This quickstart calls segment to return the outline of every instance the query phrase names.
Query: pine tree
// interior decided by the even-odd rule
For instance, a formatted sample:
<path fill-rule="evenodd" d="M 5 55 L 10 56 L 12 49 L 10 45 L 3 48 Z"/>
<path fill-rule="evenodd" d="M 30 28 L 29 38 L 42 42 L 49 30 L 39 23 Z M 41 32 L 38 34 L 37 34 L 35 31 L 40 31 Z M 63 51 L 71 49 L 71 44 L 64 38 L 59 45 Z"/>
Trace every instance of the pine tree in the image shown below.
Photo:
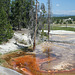
<path fill-rule="evenodd" d="M 0 44 L 2 41 L 6 41 L 10 38 L 11 38 L 13 33 L 12 28 L 10 24 L 10 23 L 7 18 L 8 18 L 5 10 L 4 11 L 4 7 L 2 7 L 0 13 Z"/>
<path fill-rule="evenodd" d="M 16 27 L 15 24 L 15 1 L 12 1 L 11 4 L 11 16 L 10 14 L 11 24 L 14 29 Z"/>
<path fill-rule="evenodd" d="M 11 20 L 12 24 L 14 27 L 18 27 L 19 31 L 21 28 L 19 27 L 28 27 L 29 26 L 29 22 L 30 18 L 29 13 L 31 6 L 31 1 L 33 0 L 28 1 L 30 0 L 14 0 L 16 1 L 12 1 L 11 10 Z"/>
<path fill-rule="evenodd" d="M 0 0 L 0 10 L 2 6 L 3 8 L 4 6 L 4 9 L 6 12 L 8 19 L 10 18 L 10 1 L 12 0 Z"/>

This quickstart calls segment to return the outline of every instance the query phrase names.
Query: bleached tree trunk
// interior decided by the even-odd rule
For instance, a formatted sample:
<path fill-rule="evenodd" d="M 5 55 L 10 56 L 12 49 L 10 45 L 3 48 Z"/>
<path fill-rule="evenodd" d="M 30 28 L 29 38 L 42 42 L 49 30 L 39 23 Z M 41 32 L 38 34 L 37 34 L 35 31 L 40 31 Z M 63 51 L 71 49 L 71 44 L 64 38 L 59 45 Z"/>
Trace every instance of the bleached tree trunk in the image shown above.
<path fill-rule="evenodd" d="M 36 23 L 34 35 L 34 41 L 33 46 L 33 50 L 35 50 L 36 44 L 36 38 L 37 26 L 37 0 L 36 1 Z"/>
<path fill-rule="evenodd" d="M 50 26 L 50 0 L 48 0 L 48 40 L 49 42 L 49 38 Z"/>

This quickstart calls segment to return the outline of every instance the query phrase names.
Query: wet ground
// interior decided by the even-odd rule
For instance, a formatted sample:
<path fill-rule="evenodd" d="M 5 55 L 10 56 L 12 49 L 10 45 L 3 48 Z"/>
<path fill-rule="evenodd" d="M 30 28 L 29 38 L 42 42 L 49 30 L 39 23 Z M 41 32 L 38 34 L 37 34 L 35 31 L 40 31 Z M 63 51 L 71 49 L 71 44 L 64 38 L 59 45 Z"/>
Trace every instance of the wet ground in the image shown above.
<path fill-rule="evenodd" d="M 51 41 L 53 42 L 47 43 L 49 42 L 44 42 L 36 46 L 36 47 L 35 51 L 31 52 L 24 52 L 27 50 L 19 51 L 3 55 L 1 58 L 7 61 L 6 62 L 5 64 L 4 62 L 4 66 L 12 69 L 23 74 L 24 75 L 75 75 L 75 34 L 52 34 L 51 37 Z"/>
<path fill-rule="evenodd" d="M 5 66 L 15 70 L 25 75 L 25 74 L 32 75 L 54 75 L 52 74 L 57 75 L 74 75 L 75 73 L 75 60 L 74 55 L 75 57 L 75 51 L 73 49 L 69 49 L 70 44 L 64 44 L 63 46 L 63 43 L 53 43 L 44 42 L 44 43 L 39 44 L 41 45 L 37 45 L 36 50 L 33 52 L 29 52 L 19 51 L 12 53 L 4 55 L 1 57 L 7 61 L 8 65 L 6 63 L 4 64 Z M 73 44 L 72 46 L 74 46 Z"/>
<path fill-rule="evenodd" d="M 44 44 L 41 44 L 41 47 L 43 47 L 44 49 L 46 49 L 46 50 L 42 51 L 42 54 L 43 52 L 46 51 L 45 54 L 50 55 L 51 58 L 51 55 L 54 55 L 52 57 L 54 56 L 57 58 L 56 60 L 49 62 L 49 64 L 48 63 L 45 63 L 46 67 L 47 65 L 46 64 L 48 64 L 47 70 L 50 65 L 50 68 L 49 69 L 58 69 L 58 70 L 62 70 L 62 69 L 68 69 L 68 70 L 73 68 L 75 68 L 75 45 L 74 44 L 64 44 L 64 43 L 44 43 Z M 51 47 L 49 48 L 49 50 L 52 50 L 51 51 L 47 53 L 47 49 L 46 48 L 48 48 L 47 46 Z M 39 51 L 39 53 L 41 53 L 41 51 L 38 48 L 37 51 L 35 51 L 37 53 Z M 49 65 L 49 64 L 51 64 Z M 48 45 L 47 45 L 48 44 Z M 49 54 L 48 54 L 49 53 Z M 43 65 L 44 66 L 44 65 Z"/>
<path fill-rule="evenodd" d="M 75 44 L 75 33 L 70 33 L 72 34 L 68 33 L 70 34 L 53 34 L 55 35 L 52 34 L 50 39 L 52 40 L 50 41 L 60 42 L 64 43 Z"/>

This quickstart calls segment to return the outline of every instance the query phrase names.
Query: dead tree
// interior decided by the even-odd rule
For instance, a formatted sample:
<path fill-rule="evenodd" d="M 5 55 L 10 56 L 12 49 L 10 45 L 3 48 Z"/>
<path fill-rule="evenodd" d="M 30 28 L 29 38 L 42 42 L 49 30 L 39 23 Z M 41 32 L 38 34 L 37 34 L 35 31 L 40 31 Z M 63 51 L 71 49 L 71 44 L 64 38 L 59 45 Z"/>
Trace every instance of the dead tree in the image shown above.
<path fill-rule="evenodd" d="M 49 38 L 50 26 L 50 0 L 48 0 L 48 40 L 49 42 Z"/>
<path fill-rule="evenodd" d="M 34 35 L 34 41 L 33 46 L 33 50 L 35 50 L 36 42 L 36 38 L 37 26 L 37 0 L 36 1 L 36 23 Z"/>

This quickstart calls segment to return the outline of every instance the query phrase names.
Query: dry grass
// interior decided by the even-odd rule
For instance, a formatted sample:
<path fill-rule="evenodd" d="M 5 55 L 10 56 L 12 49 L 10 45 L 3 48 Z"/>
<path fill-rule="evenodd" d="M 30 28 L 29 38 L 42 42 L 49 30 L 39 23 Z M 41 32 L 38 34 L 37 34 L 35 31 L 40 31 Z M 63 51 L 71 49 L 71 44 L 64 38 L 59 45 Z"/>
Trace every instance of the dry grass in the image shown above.
<path fill-rule="evenodd" d="M 45 42 L 41 44 L 42 49 L 43 53 L 46 53 L 47 51 L 47 53 L 52 51 L 52 44 L 49 42 Z"/>

